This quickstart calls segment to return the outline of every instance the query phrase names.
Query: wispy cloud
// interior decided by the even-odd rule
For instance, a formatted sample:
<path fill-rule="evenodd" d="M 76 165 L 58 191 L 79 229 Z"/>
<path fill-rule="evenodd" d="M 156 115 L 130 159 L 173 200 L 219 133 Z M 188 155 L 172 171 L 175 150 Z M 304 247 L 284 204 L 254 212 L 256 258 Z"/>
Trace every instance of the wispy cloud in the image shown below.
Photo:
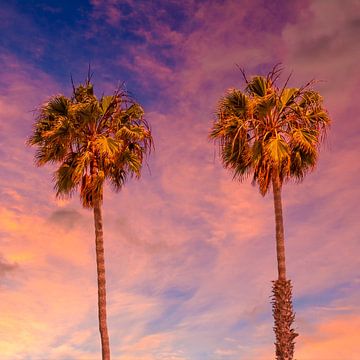
<path fill-rule="evenodd" d="M 356 38 L 358 2 L 322 1 L 295 2 L 235 1 L 195 1 L 159 3 L 122 2 L 93 0 L 91 7 L 81 12 L 85 23 L 66 24 L 66 34 L 72 34 L 80 49 L 73 49 L 72 58 L 79 52 L 79 63 L 71 65 L 78 69 L 85 55 L 91 57 L 97 91 L 112 91 L 121 74 L 134 81 L 127 85 L 145 106 L 155 139 L 156 150 L 149 159 L 151 174 L 145 167 L 141 181 L 129 183 L 118 195 L 105 190 L 104 209 L 110 334 L 114 357 L 127 360 L 263 359 L 273 357 L 273 343 L 270 295 L 271 282 L 276 276 L 273 208 L 271 195 L 262 198 L 250 181 L 235 182 L 219 163 L 216 150 L 207 137 L 217 100 L 229 87 L 242 87 L 236 63 L 246 68 L 249 74 L 264 72 L 280 59 L 294 75 L 291 81 L 298 86 L 314 77 L 327 81 L 317 85 L 334 120 L 327 147 L 322 150 L 318 169 L 300 185 L 286 184 L 283 194 L 289 276 L 293 279 L 299 341 L 297 357 L 307 359 L 354 358 L 359 309 L 357 303 L 358 235 L 359 190 L 358 141 L 356 135 L 360 127 L 355 120 L 360 108 L 353 95 L 358 87 Z M 60 201 L 55 199 L 51 182 L 52 167 L 35 169 L 32 162 L 33 150 L 23 146 L 33 123 L 33 110 L 50 95 L 71 90 L 68 78 L 61 80 L 42 65 L 10 49 L 1 54 L 0 116 L 1 120 L 0 177 L 1 281 L 6 285 L 0 295 L 2 305 L 0 343 L 4 359 L 36 359 L 44 355 L 51 359 L 96 359 L 99 355 L 97 321 L 93 223 L 91 211 L 82 210 L 78 199 Z M 69 61 L 70 53 L 62 41 L 57 45 L 59 60 Z M 30 18 L 28 22 L 38 35 L 41 27 Z M 41 43 L 47 44 L 52 37 L 43 32 Z"/>

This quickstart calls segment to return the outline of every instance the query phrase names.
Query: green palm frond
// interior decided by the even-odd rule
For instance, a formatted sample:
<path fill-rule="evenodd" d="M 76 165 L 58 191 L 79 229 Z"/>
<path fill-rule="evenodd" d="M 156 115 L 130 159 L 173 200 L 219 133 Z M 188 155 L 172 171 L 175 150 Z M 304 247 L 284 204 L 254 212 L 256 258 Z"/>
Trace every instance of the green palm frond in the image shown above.
<path fill-rule="evenodd" d="M 124 117 L 127 121 L 131 121 L 135 120 L 140 119 L 142 118 L 144 114 L 144 110 L 143 109 L 139 104 L 135 103 L 133 103 L 125 112 Z"/>
<path fill-rule="evenodd" d="M 301 148 L 294 148 L 291 154 L 291 160 L 290 173 L 292 177 L 299 181 L 302 181 L 308 171 L 311 171 L 315 167 L 317 160 L 318 155 L 317 152 L 310 154 L 308 152 L 304 152 Z"/>
<path fill-rule="evenodd" d="M 70 105 L 66 98 L 62 96 L 53 97 L 41 107 L 38 113 L 33 132 L 32 136 L 28 140 L 28 145 L 34 145 L 41 144 L 45 142 L 55 134 L 63 125 L 64 120 L 67 118 L 69 110 Z"/>
<path fill-rule="evenodd" d="M 271 111 L 273 111 L 276 105 L 276 94 L 272 93 L 266 95 L 261 98 L 257 99 L 253 102 L 253 113 L 256 118 L 263 118 L 269 115 Z"/>
<path fill-rule="evenodd" d="M 316 152 L 317 146 L 319 140 L 317 135 L 318 133 L 316 130 L 303 128 L 296 128 L 298 129 L 293 129 L 291 135 L 291 143 L 295 146 L 302 149 L 303 151 L 309 153 L 307 154 L 312 154 Z"/>
<path fill-rule="evenodd" d="M 257 140 L 255 140 L 252 145 L 251 148 L 251 161 L 254 166 L 257 167 L 260 163 L 263 158 L 264 154 L 263 144 L 261 141 Z"/>
<path fill-rule="evenodd" d="M 118 139 L 126 139 L 130 141 L 140 141 L 144 139 L 147 136 L 148 132 L 144 127 L 137 125 L 131 125 L 129 126 L 123 126 L 116 132 L 115 137 Z"/>
<path fill-rule="evenodd" d="M 280 181 L 288 180 L 293 177 L 297 180 L 302 180 L 307 172 L 311 171 L 316 164 L 319 146 L 323 139 L 330 122 L 329 115 L 323 107 L 323 100 L 319 93 L 310 88 L 311 82 L 305 86 L 298 88 L 277 87 L 276 83 L 281 71 L 277 69 L 266 76 L 255 76 L 249 82 L 245 76 L 247 84 L 244 91 L 233 89 L 229 90 L 224 97 L 220 99 L 216 114 L 217 119 L 210 130 L 209 137 L 218 142 L 223 165 L 232 171 L 235 178 L 242 180 L 253 172 L 253 182 L 259 185 L 260 192 L 264 195 L 268 190 L 273 174 L 278 174 Z"/>
<path fill-rule="evenodd" d="M 322 104 L 323 99 L 319 93 L 313 90 L 305 90 L 301 95 L 301 100 L 298 104 L 302 107 L 316 106 L 320 104 Z"/>
<path fill-rule="evenodd" d="M 252 96 L 264 97 L 267 93 L 269 88 L 267 79 L 265 77 L 261 76 L 254 76 L 248 84 L 246 88 L 247 93 Z"/>
<path fill-rule="evenodd" d="M 60 116 L 60 117 L 64 117 L 68 116 L 69 106 L 70 108 L 71 103 L 69 99 L 62 95 L 58 95 L 51 98 L 43 107 L 41 111 L 41 116 L 47 117 L 45 116 L 56 118 Z"/>
<path fill-rule="evenodd" d="M 130 176 L 136 175 L 134 176 L 138 177 L 140 176 L 140 174 L 142 166 L 142 156 L 141 152 L 131 151 L 133 150 L 127 149 L 126 150 L 122 152 L 121 156 L 119 157 L 118 161 L 123 164 L 123 168 L 126 169 Z"/>
<path fill-rule="evenodd" d="M 54 172 L 54 180 L 57 196 L 71 196 L 80 187 L 80 197 L 85 207 L 94 207 L 94 201 L 102 200 L 103 183 L 108 180 L 113 187 L 118 190 L 123 186 L 127 178 L 133 176 L 140 177 L 143 159 L 150 152 L 152 145 L 152 135 L 147 122 L 143 119 L 144 111 L 140 105 L 130 99 L 125 92 L 116 91 L 113 96 L 103 96 L 99 101 L 95 95 L 91 82 L 75 87 L 72 99 L 61 95 L 54 96 L 40 108 L 34 127 L 33 133 L 28 140 L 28 144 L 37 147 L 35 158 L 37 166 L 41 166 L 49 162 L 59 164 L 59 168 Z"/>
<path fill-rule="evenodd" d="M 128 175 L 127 173 L 122 167 L 113 165 L 109 170 L 109 180 L 115 191 L 120 191 L 126 182 Z"/>
<path fill-rule="evenodd" d="M 116 97 L 114 96 L 104 96 L 101 98 L 100 105 L 102 112 L 102 114 L 104 114 L 108 112 L 112 113 L 114 111 L 116 104 L 115 99 L 116 101 Z"/>
<path fill-rule="evenodd" d="M 54 174 L 54 183 L 55 183 L 54 187 L 56 191 L 56 197 L 71 197 L 74 192 L 75 192 L 77 187 L 79 183 L 74 182 L 74 172 L 71 164 L 63 163 Z"/>
<path fill-rule="evenodd" d="M 101 158 L 105 157 L 112 157 L 118 150 L 119 152 L 119 142 L 114 139 L 113 138 L 102 135 L 99 135 L 94 143 L 94 145 Z"/>
<path fill-rule="evenodd" d="M 218 110 L 219 114 L 224 117 L 227 117 L 232 115 L 240 118 L 245 116 L 247 111 L 248 100 L 246 95 L 239 91 L 235 89 L 229 89 L 227 96 L 222 99 L 219 103 Z"/>
<path fill-rule="evenodd" d="M 94 94 L 94 92 L 93 85 L 90 83 L 84 84 L 86 85 L 80 84 L 78 87 L 74 89 L 73 100 L 74 103 L 90 103 L 97 100 Z"/>
<path fill-rule="evenodd" d="M 254 185 L 258 182 L 260 192 L 263 196 L 268 192 L 271 179 L 271 171 L 272 167 L 269 161 L 266 161 L 266 158 L 262 158 L 262 159 L 258 165 L 253 170 L 253 178 L 252 182 Z"/>
<path fill-rule="evenodd" d="M 52 144 L 44 144 L 36 150 L 35 155 L 35 162 L 37 166 L 42 166 L 49 162 L 51 163 L 55 163 L 63 160 L 67 155 L 67 149 L 65 145 L 59 142 L 55 142 Z"/>
<path fill-rule="evenodd" d="M 73 117 L 77 120 L 78 124 L 79 127 L 83 127 L 87 126 L 92 123 L 94 125 L 99 118 L 101 114 L 101 110 L 99 105 L 97 101 L 92 102 L 88 101 L 87 102 L 74 104 L 72 108 L 72 113 Z"/>
<path fill-rule="evenodd" d="M 57 196 L 61 196 L 70 197 L 79 185 L 81 183 L 83 175 L 87 172 L 91 159 L 91 155 L 88 151 L 84 151 L 80 153 L 73 153 L 71 152 L 67 154 L 66 158 L 54 175 L 54 179 L 56 192 Z"/>
<path fill-rule="evenodd" d="M 294 102 L 297 97 L 299 90 L 298 88 L 284 88 L 280 96 L 281 109 L 279 110 L 281 111 L 288 106 L 291 106 Z"/>
<path fill-rule="evenodd" d="M 271 161 L 274 165 L 275 166 L 280 166 L 283 162 L 288 162 L 290 155 L 290 149 L 286 141 L 279 135 L 275 137 L 270 137 L 270 139 L 266 141 L 265 146 L 265 150 L 267 153 L 269 161 Z"/>

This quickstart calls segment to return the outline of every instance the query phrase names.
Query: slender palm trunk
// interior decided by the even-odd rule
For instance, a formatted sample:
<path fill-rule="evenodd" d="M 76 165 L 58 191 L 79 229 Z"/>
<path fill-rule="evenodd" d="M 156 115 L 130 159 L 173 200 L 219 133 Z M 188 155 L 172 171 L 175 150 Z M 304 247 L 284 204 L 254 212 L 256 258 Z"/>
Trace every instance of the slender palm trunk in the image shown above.
<path fill-rule="evenodd" d="M 276 251 L 277 255 L 278 275 L 278 280 L 286 280 L 286 275 L 285 252 L 284 230 L 283 223 L 282 205 L 281 194 L 281 185 L 278 173 L 274 170 L 273 183 L 274 209 L 275 211 L 276 235 Z"/>
<path fill-rule="evenodd" d="M 272 177 L 273 185 L 274 205 L 276 229 L 276 245 L 278 272 L 278 280 L 273 282 L 273 297 L 272 301 L 274 321 L 274 330 L 276 338 L 275 347 L 276 345 L 276 360 L 292 360 L 294 355 L 295 337 L 299 335 L 291 328 L 295 318 L 292 305 L 292 286 L 290 280 L 286 280 L 285 247 L 282 209 L 281 192 L 281 184 L 278 172 L 275 170 Z"/>
<path fill-rule="evenodd" d="M 99 328 L 101 337 L 102 353 L 102 360 L 110 360 L 110 349 L 108 331 L 107 327 L 106 304 L 106 287 L 105 266 L 105 262 L 103 240 L 103 232 L 102 217 L 101 206 L 100 201 L 96 201 L 94 205 L 94 221 L 95 225 L 96 245 L 96 255 L 97 271 L 98 293 L 98 306 Z"/>

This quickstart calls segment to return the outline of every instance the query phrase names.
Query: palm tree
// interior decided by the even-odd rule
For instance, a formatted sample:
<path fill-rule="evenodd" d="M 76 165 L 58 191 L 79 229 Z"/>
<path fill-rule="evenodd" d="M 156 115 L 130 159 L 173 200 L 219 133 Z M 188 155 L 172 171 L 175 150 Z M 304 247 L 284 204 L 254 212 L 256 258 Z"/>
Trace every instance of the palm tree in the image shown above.
<path fill-rule="evenodd" d="M 210 137 L 219 143 L 221 156 L 224 167 L 232 170 L 234 179 L 243 180 L 252 175 L 253 184 L 258 184 L 260 192 L 263 196 L 269 191 L 272 184 L 274 203 L 276 230 L 276 244 L 278 275 L 278 279 L 273 282 L 273 308 L 276 355 L 277 360 L 293 360 L 294 346 L 294 340 L 297 335 L 291 327 L 295 317 L 292 305 L 292 286 L 286 275 L 284 234 L 282 208 L 281 193 L 283 183 L 291 179 L 301 181 L 308 172 L 314 169 L 317 161 L 319 147 L 326 134 L 326 130 L 330 123 L 330 119 L 327 112 L 323 107 L 321 95 L 311 88 L 313 81 L 299 88 L 286 88 L 290 76 L 282 87 L 276 86 L 282 70 L 277 64 L 267 76 L 255 76 L 248 80 L 243 69 L 240 69 L 246 84 L 244 91 L 236 89 L 230 89 L 224 97 L 218 102 L 217 116 L 210 133 Z"/>
<path fill-rule="evenodd" d="M 111 96 L 102 96 L 99 100 L 95 95 L 89 75 L 85 84 L 73 88 L 73 94 L 71 98 L 60 95 L 52 96 L 38 111 L 32 135 L 28 140 L 28 144 L 36 146 L 37 150 L 35 156 L 36 166 L 42 166 L 48 163 L 55 163 L 60 164 L 54 175 L 56 195 L 60 197 L 71 197 L 79 188 L 80 198 L 84 207 L 93 209 L 95 229 L 98 294 L 98 312 L 102 351 L 102 360 L 110 360 L 110 349 L 106 313 L 106 288 L 102 214 L 103 188 L 105 180 L 109 181 L 115 191 L 120 191 L 128 177 L 139 177 L 144 156 L 148 153 L 152 145 L 152 137 L 148 124 L 143 118 L 144 111 L 139 104 L 130 99 L 126 92 L 118 90 Z"/>

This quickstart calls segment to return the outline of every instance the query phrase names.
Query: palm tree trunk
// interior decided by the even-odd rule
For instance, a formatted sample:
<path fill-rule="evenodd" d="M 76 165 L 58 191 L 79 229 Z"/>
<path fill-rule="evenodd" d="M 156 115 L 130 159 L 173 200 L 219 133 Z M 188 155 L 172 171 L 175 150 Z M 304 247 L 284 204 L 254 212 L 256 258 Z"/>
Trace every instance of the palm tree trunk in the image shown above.
<path fill-rule="evenodd" d="M 290 280 L 286 280 L 285 247 L 282 209 L 281 192 L 281 184 L 278 172 L 274 171 L 272 178 L 273 186 L 274 203 L 276 230 L 276 245 L 278 272 L 278 280 L 273 281 L 273 295 L 272 300 L 274 323 L 274 330 L 276 338 L 275 347 L 276 345 L 276 360 L 292 360 L 294 355 L 295 337 L 299 335 L 291 328 L 295 318 L 292 305 L 292 286 Z"/>
<path fill-rule="evenodd" d="M 285 252 L 284 230 L 283 223 L 282 205 L 281 194 L 281 185 L 278 172 L 274 170 L 273 181 L 273 185 L 274 207 L 275 212 L 276 234 L 276 251 L 277 255 L 278 275 L 278 280 L 286 281 L 286 275 Z"/>
<path fill-rule="evenodd" d="M 105 266 L 105 262 L 103 240 L 103 231 L 102 218 L 101 205 L 99 200 L 96 200 L 94 206 L 94 221 L 95 225 L 96 245 L 96 257 L 97 271 L 98 293 L 98 306 L 99 328 L 101 337 L 102 353 L 102 360 L 110 360 L 110 349 L 108 331 L 107 327 L 106 304 L 106 287 Z"/>

